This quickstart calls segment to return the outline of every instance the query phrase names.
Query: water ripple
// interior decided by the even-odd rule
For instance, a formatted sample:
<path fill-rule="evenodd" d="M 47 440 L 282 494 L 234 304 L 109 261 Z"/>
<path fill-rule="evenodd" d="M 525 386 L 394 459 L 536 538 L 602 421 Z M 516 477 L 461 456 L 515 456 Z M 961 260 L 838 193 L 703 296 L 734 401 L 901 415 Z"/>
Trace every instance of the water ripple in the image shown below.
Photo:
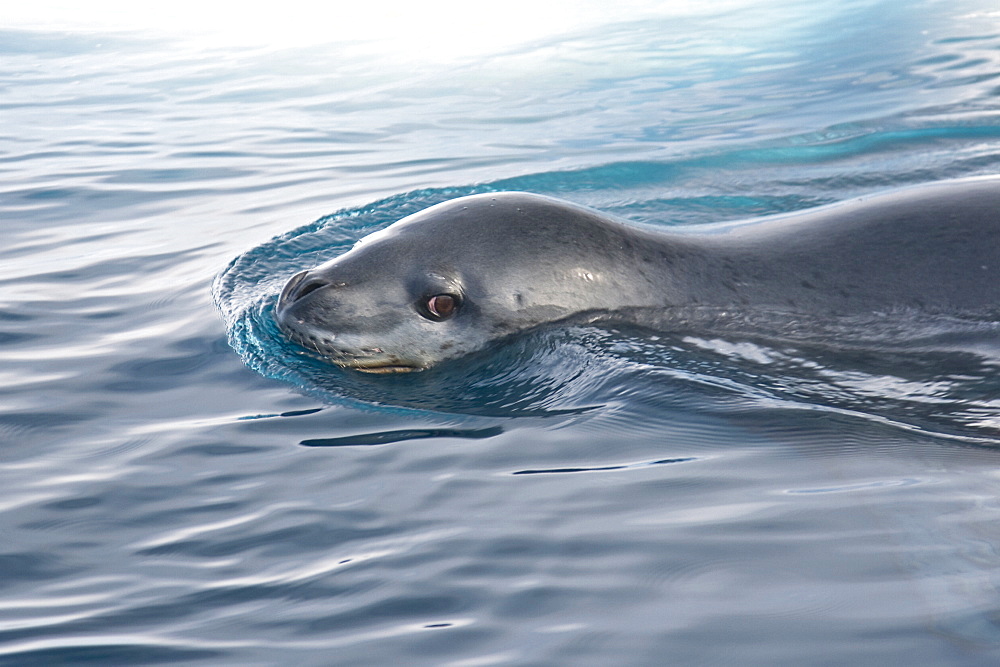
<path fill-rule="evenodd" d="M 907 323 L 907 336 L 937 325 L 954 334 L 902 350 L 879 341 L 839 347 L 700 333 L 686 336 L 582 327 L 537 331 L 441 369 L 397 378 L 359 377 L 298 353 L 274 327 L 271 308 L 286 276 L 346 250 L 359 237 L 439 201 L 476 192 L 522 189 L 561 196 L 648 225 L 685 225 L 794 211 L 898 186 L 1000 172 L 996 107 L 1000 54 L 995 7 L 984 0 L 819 2 L 733 2 L 679 14 L 592 5 L 593 27 L 565 15 L 551 34 L 527 36 L 517 45 L 439 63 L 424 59 L 427 43 L 394 59 L 353 40 L 256 49 L 43 29 L 0 31 L 0 221 L 0 432 L 4 494 L 0 502 L 0 664 L 497 664 L 695 664 L 846 663 L 995 664 L 1000 653 L 996 447 L 1000 416 L 996 330 L 922 321 Z"/>

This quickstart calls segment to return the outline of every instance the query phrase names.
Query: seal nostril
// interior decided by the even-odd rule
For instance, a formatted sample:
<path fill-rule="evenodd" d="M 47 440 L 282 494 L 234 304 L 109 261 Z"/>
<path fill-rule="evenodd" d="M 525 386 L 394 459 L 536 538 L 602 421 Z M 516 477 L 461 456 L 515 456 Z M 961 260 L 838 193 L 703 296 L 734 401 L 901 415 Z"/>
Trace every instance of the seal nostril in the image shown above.
<path fill-rule="evenodd" d="M 303 298 L 309 294 L 329 284 L 328 282 L 322 279 L 311 276 L 309 271 L 303 271 L 291 277 L 283 288 L 279 298 L 279 307 L 283 308 L 288 306 Z"/>
<path fill-rule="evenodd" d="M 288 280 L 283 288 L 279 297 L 279 307 L 285 306 L 292 298 L 293 293 L 296 287 L 300 284 L 307 274 L 307 271 L 303 271 L 294 275 Z"/>
<path fill-rule="evenodd" d="M 311 293 L 327 285 L 326 281 L 312 280 L 299 287 L 294 297 L 295 300 L 299 300 Z"/>

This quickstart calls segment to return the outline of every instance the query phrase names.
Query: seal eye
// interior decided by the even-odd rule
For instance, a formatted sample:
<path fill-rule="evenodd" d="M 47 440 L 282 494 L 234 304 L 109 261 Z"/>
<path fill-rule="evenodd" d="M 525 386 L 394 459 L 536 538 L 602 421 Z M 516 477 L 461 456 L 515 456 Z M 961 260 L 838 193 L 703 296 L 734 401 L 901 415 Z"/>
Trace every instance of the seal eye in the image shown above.
<path fill-rule="evenodd" d="M 438 294 L 426 298 L 423 303 L 422 314 L 429 319 L 436 321 L 442 321 L 451 317 L 457 310 L 460 303 L 459 297 L 451 294 Z"/>

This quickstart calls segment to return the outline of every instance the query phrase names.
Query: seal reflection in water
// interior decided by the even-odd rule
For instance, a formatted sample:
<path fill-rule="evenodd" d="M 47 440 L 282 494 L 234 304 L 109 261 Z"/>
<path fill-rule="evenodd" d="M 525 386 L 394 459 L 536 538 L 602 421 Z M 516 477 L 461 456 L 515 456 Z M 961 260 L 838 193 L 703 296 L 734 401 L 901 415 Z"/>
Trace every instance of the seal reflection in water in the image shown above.
<path fill-rule="evenodd" d="M 666 331 L 702 326 L 739 328 L 755 321 L 783 322 L 788 329 L 834 318 L 882 317 L 889 313 L 996 315 L 1000 310 L 1000 178 L 980 178 L 923 185 L 796 213 L 743 222 L 685 227 L 662 231 L 636 227 L 598 212 L 550 197 L 514 192 L 468 196 L 433 206 L 362 239 L 348 253 L 292 277 L 283 289 L 276 310 L 277 322 L 290 339 L 344 367 L 379 373 L 419 370 L 482 348 L 493 341 L 545 323 L 627 322 Z"/>

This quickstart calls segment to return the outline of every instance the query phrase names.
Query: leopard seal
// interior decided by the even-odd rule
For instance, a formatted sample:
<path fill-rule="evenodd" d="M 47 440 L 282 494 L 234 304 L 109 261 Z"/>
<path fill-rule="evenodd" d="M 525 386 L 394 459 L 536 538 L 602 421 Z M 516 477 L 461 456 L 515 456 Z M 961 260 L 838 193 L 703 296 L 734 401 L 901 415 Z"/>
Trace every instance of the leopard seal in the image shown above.
<path fill-rule="evenodd" d="M 809 329 L 810 322 L 888 317 L 893 313 L 999 314 L 1000 310 L 1000 177 L 984 177 L 926 184 L 792 213 L 740 222 L 653 229 L 616 219 L 597 211 L 547 196 L 518 192 L 472 195 L 437 204 L 363 238 L 345 254 L 289 278 L 274 309 L 277 323 L 291 340 L 343 367 L 377 374 L 418 370 L 483 348 L 502 337 L 552 322 L 623 322 L 665 330 L 731 321 L 739 328 L 757 321 L 781 321 L 786 329 Z"/>

